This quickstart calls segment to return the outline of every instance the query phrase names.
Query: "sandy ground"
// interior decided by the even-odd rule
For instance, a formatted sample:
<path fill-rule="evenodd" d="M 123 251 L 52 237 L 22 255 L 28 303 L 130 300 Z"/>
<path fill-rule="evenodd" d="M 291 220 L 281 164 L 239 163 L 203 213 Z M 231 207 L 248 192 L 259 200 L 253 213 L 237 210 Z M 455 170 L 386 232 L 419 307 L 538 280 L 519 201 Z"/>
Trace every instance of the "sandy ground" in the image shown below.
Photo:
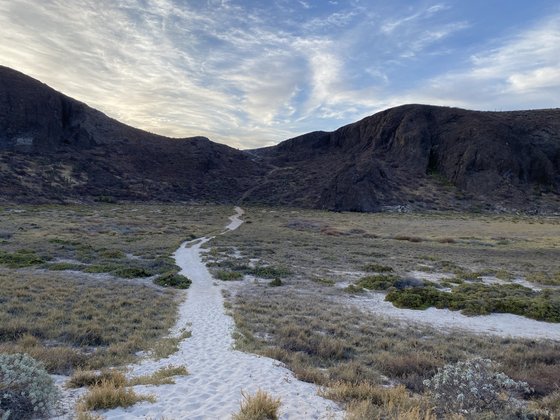
<path fill-rule="evenodd" d="M 517 338 L 542 339 L 560 340 L 560 323 L 551 323 L 534 320 L 517 315 L 496 313 L 482 316 L 466 316 L 457 311 L 453 311 L 446 309 L 429 308 L 424 310 L 400 309 L 385 301 L 385 294 L 381 293 L 370 292 L 363 296 L 358 296 L 351 299 L 352 304 L 367 312 L 407 322 L 413 322 L 427 325 L 437 329 L 445 331 L 460 330 L 480 334 L 487 334 Z"/>
<path fill-rule="evenodd" d="M 177 265 L 181 267 L 181 273 L 192 279 L 193 283 L 187 292 L 187 299 L 180 305 L 179 320 L 171 333 L 178 334 L 185 328 L 192 331 L 192 337 L 182 341 L 178 352 L 168 358 L 157 361 L 149 360 L 129 367 L 131 376 L 149 374 L 166 365 L 187 365 L 190 375 L 176 378 L 176 384 L 159 386 L 135 386 L 136 392 L 154 394 L 158 400 L 154 403 L 140 403 L 127 409 L 120 408 L 101 412 L 107 419 L 226 419 L 239 410 L 243 392 L 251 394 L 261 389 L 282 400 L 280 411 L 282 419 L 321 419 L 342 417 L 342 412 L 334 403 L 317 395 L 317 386 L 296 380 L 292 373 L 275 360 L 233 350 L 232 334 L 234 327 L 233 319 L 225 313 L 220 287 L 216 284 L 201 259 L 201 246 L 213 238 L 203 238 L 185 243 L 174 253 Z M 236 214 L 231 217 L 225 233 L 236 229 L 243 223 L 240 217 L 244 212 L 236 207 Z"/>

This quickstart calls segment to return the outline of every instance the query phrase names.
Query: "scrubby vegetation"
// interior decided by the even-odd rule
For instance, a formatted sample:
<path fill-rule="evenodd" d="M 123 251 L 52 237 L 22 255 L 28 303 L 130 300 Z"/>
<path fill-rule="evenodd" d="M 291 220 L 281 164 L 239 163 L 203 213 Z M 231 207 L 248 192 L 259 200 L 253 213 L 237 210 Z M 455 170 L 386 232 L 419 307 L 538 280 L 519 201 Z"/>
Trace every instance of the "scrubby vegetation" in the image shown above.
<path fill-rule="evenodd" d="M 529 394 L 531 391 L 527 383 L 513 380 L 503 373 L 497 372 L 494 364 L 490 359 L 475 358 L 467 361 L 449 364 L 438 370 L 437 374 L 433 378 L 423 381 L 436 405 L 436 409 L 441 415 L 458 413 L 474 417 L 484 412 L 488 416 L 501 415 L 505 417 L 512 416 L 520 407 L 518 400 L 514 398 L 522 393 Z"/>
<path fill-rule="evenodd" d="M 45 259 L 37 255 L 33 250 L 24 249 L 20 249 L 12 253 L 8 252 L 0 251 L 0 263 L 10 268 L 20 268 L 38 265 L 44 263 Z"/>
<path fill-rule="evenodd" d="M 17 352 L 24 351 L 43 361 L 50 373 L 67 373 L 77 366 L 96 368 L 129 360 L 137 351 L 151 347 L 171 326 L 175 320 L 174 299 L 171 293 L 144 286 L 111 282 L 95 283 L 65 277 L 52 273 L 47 276 L 41 273 L 29 273 L 22 279 L 4 275 L 0 277 L 0 288 L 3 292 L 0 298 L 0 352 Z M 46 346 L 47 341 L 58 344 Z"/>
<path fill-rule="evenodd" d="M 498 285 L 488 285 L 477 283 L 464 283 L 455 287 L 449 292 L 443 292 L 430 285 L 421 287 L 416 287 L 390 291 L 385 298 L 396 306 L 404 308 L 423 309 L 433 306 L 439 308 L 447 308 L 453 310 L 459 310 L 466 315 L 479 315 L 493 313 L 510 313 L 550 322 L 560 322 L 560 291 L 546 290 L 539 292 L 516 284 Z"/>
<path fill-rule="evenodd" d="M 160 286 L 165 287 L 170 287 L 178 289 L 185 289 L 189 288 L 192 282 L 189 278 L 183 275 L 179 274 L 175 271 L 171 271 L 158 276 L 154 281 L 154 283 Z"/>
<path fill-rule="evenodd" d="M 155 397 L 151 395 L 145 395 L 137 394 L 132 388 L 121 386 L 107 380 L 103 380 L 100 384 L 94 385 L 89 388 L 87 393 L 82 397 L 78 403 L 80 411 L 93 410 L 108 409 L 120 407 L 129 407 L 139 402 L 144 401 L 155 402 Z"/>
<path fill-rule="evenodd" d="M 173 377 L 178 376 L 184 376 L 188 375 L 188 369 L 184 366 L 176 366 L 170 365 L 161 368 L 150 375 L 147 375 L 133 378 L 129 381 L 129 385 L 154 385 L 175 384 Z"/>
<path fill-rule="evenodd" d="M 233 415 L 233 420 L 276 420 L 280 417 L 278 411 L 281 404 L 281 399 L 273 397 L 261 390 L 259 390 L 253 395 L 242 393 L 243 401 L 242 399 L 240 410 L 237 414 Z"/>
<path fill-rule="evenodd" d="M 51 378 L 45 370 L 43 365 L 26 354 L 16 353 L 18 354 L 0 354 L 0 419 L 29 419 L 51 414 L 59 398 L 59 393 Z"/>
<path fill-rule="evenodd" d="M 213 275 L 218 279 L 224 281 L 241 280 L 243 277 L 243 273 L 235 271 L 223 270 L 219 270 Z"/>

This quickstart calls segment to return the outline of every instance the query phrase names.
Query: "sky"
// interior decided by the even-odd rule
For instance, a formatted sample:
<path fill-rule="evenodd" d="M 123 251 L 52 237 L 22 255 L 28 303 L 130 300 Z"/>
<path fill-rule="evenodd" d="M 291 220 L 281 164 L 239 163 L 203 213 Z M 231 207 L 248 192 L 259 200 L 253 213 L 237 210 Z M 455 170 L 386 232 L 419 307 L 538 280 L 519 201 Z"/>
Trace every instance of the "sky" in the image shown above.
<path fill-rule="evenodd" d="M 408 0 L 0 0 L 0 64 L 19 70 L 127 124 L 159 134 L 175 137 L 202 135 L 237 148 L 246 149 L 267 146 L 312 130 L 330 131 L 387 108 L 407 103 L 422 103 L 494 111 L 560 107 L 560 3 L 556 0 Z"/>

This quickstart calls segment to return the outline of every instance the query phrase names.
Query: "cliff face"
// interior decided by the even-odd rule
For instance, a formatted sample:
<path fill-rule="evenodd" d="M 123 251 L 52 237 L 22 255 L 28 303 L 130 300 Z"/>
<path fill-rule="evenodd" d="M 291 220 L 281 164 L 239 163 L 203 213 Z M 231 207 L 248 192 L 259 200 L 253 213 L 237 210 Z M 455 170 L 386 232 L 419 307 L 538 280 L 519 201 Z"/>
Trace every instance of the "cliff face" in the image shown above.
<path fill-rule="evenodd" d="M 234 202 L 266 170 L 253 163 L 250 155 L 201 137 L 182 139 L 172 139 L 152 134 L 127 126 L 20 73 L 5 67 L 0 67 L 0 198 L 34 202 L 103 197 L 138 200 L 207 200 L 219 202 Z"/>
<path fill-rule="evenodd" d="M 305 196 L 305 185 L 312 184 L 321 194 L 308 195 L 308 204 L 317 207 L 340 210 L 374 211 L 387 206 L 404 205 L 422 208 L 467 208 L 472 205 L 486 207 L 494 205 L 521 208 L 530 208 L 548 201 L 551 206 L 557 205 L 560 191 L 560 109 L 548 110 L 505 112 L 480 112 L 451 108 L 420 105 L 406 105 L 384 111 L 330 133 L 316 132 L 288 140 L 275 147 L 252 151 L 265 161 L 280 167 L 291 167 L 291 176 L 295 179 L 306 179 L 301 188 L 294 196 Z M 282 171 L 276 171 L 276 175 L 268 182 L 281 183 Z M 267 199 L 255 189 L 256 200 Z"/>
<path fill-rule="evenodd" d="M 389 208 L 478 210 L 515 209 L 537 211 L 560 211 L 560 109 L 510 112 L 482 112 L 422 105 L 406 105 L 386 110 L 332 132 L 313 132 L 283 142 L 276 146 L 249 151 L 240 151 L 204 138 L 172 139 L 152 134 L 127 126 L 12 69 L 0 66 L 0 199 L 34 202 L 65 201 L 110 197 L 121 200 L 206 201 L 229 203 L 242 202 L 359 211 L 375 211 Z"/>

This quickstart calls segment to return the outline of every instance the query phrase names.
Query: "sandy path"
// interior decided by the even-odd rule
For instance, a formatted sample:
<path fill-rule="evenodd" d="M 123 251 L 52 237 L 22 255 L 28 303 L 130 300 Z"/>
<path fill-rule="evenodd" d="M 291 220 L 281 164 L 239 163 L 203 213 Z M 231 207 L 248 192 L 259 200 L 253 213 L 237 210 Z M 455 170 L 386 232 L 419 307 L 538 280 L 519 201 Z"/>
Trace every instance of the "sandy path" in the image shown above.
<path fill-rule="evenodd" d="M 477 316 L 466 316 L 457 311 L 453 311 L 446 309 L 429 308 L 425 310 L 399 309 L 390 302 L 385 301 L 385 295 L 381 293 L 368 293 L 368 296 L 352 298 L 351 302 L 362 310 L 372 313 L 403 321 L 424 324 L 434 328 L 446 331 L 459 330 L 480 334 L 490 334 L 505 337 L 539 339 L 548 339 L 560 341 L 560 323 L 551 323 L 539 321 L 512 314 L 499 313 Z"/>
<path fill-rule="evenodd" d="M 275 360 L 233 350 L 232 334 L 234 327 L 233 319 L 225 314 L 221 292 L 201 259 L 201 246 L 213 238 L 203 238 L 185 243 L 173 254 L 178 266 L 182 269 L 181 273 L 192 279 L 193 283 L 187 292 L 187 298 L 180 306 L 178 323 L 172 331 L 177 334 L 184 326 L 192 331 L 192 337 L 181 342 L 179 351 L 168 358 L 158 361 L 148 360 L 138 365 L 132 366 L 130 374 L 135 376 L 152 373 L 159 368 L 170 364 L 187 365 L 190 375 L 183 377 L 176 377 L 176 385 L 150 386 L 136 386 L 136 391 L 154 394 L 157 399 L 156 403 L 140 403 L 127 409 L 106 410 L 103 415 L 110 419 L 135 419 L 139 418 L 162 419 L 227 419 L 238 410 L 241 399 L 241 391 L 253 393 L 260 388 L 283 400 L 280 410 L 282 419 L 317 419 L 342 417 L 335 403 L 317 396 L 317 386 L 296 380 L 292 373 Z M 231 217 L 225 233 L 236 229 L 243 223 L 240 217 L 244 212 L 237 206 L 235 215 Z"/>

